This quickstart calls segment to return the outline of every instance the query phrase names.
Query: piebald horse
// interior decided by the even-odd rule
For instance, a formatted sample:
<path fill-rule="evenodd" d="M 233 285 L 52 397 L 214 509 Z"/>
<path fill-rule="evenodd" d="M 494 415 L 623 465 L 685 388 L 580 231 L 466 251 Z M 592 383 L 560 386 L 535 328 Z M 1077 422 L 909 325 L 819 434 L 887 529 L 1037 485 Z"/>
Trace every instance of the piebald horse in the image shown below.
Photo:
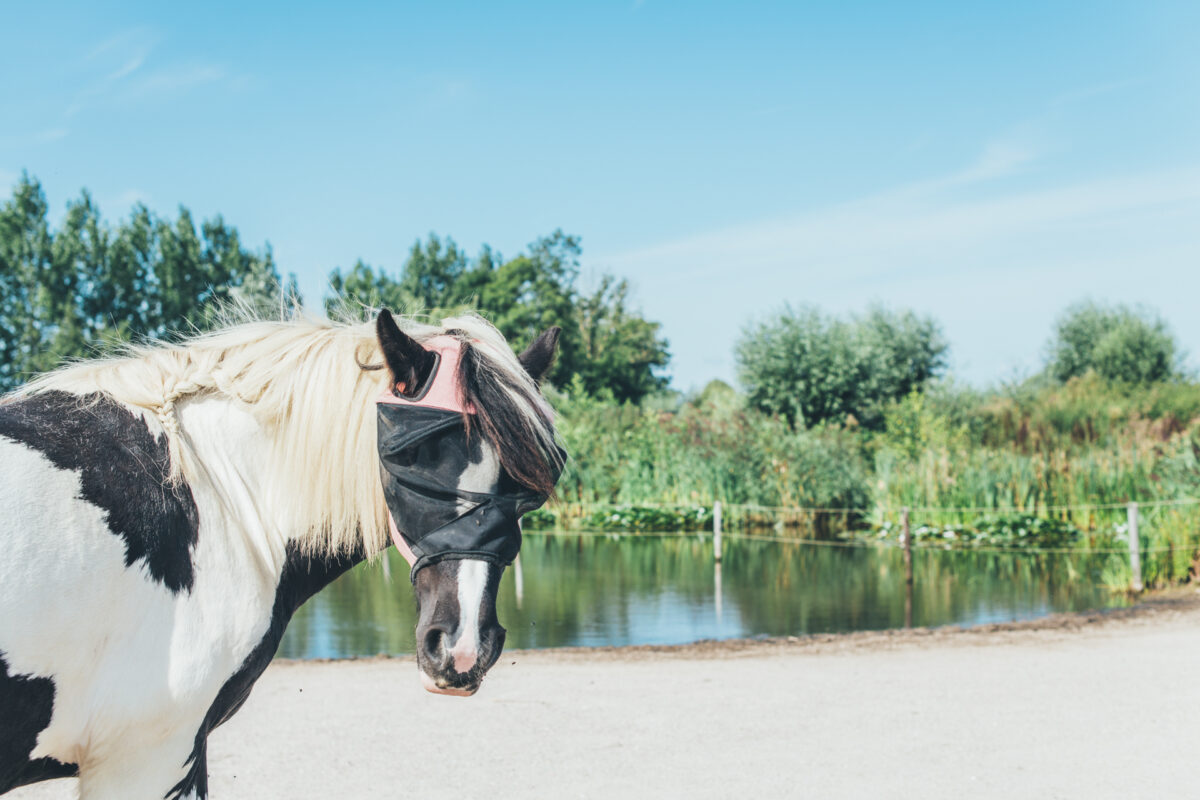
<path fill-rule="evenodd" d="M 559 330 L 552 327 L 516 357 L 496 329 L 474 315 L 444 320 L 441 328 L 398 322 L 384 309 L 372 325 L 309 320 L 251 321 L 177 343 L 139 346 L 119 357 L 81 362 L 41 376 L 0 402 L 0 792 L 49 778 L 77 775 L 83 800 L 207 797 L 206 735 L 238 710 L 275 652 L 291 615 L 302 603 L 349 568 L 396 543 L 410 560 L 418 608 L 417 663 L 426 689 L 449 694 L 472 694 L 501 652 L 505 634 L 496 617 L 495 597 L 503 568 L 520 547 L 518 516 L 546 499 L 563 466 L 552 415 L 537 386 L 553 360 Z"/>

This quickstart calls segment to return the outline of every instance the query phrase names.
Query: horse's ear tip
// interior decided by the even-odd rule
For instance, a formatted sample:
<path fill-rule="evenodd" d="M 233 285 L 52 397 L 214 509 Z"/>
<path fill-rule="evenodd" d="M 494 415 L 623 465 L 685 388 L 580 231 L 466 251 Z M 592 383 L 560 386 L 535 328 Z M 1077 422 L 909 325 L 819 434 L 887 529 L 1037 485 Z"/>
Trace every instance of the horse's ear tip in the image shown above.
<path fill-rule="evenodd" d="M 394 330 L 398 330 L 398 326 L 391 312 L 385 307 L 381 307 L 376 318 L 376 329 L 379 334 L 390 333 Z"/>

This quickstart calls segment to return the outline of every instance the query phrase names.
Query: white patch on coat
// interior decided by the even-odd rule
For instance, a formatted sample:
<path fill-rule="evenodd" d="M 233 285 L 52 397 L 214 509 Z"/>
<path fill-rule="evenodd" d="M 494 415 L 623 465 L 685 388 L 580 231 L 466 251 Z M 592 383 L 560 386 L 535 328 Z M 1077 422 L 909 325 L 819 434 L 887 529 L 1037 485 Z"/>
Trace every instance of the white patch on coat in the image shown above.
<path fill-rule="evenodd" d="M 496 492 L 500 476 L 500 466 L 498 454 L 494 447 L 485 440 L 479 439 L 481 457 L 478 462 L 469 462 L 457 481 L 457 490 L 484 494 Z M 456 511 L 461 514 L 471 509 L 476 503 L 460 497 L 456 502 Z"/>
<path fill-rule="evenodd" d="M 459 609 L 459 635 L 450 653 L 455 671 L 462 673 L 468 672 L 478 660 L 478 648 L 481 640 L 480 621 L 480 614 L 491 566 L 489 562 L 473 559 L 458 561 L 457 590 Z"/>
<path fill-rule="evenodd" d="M 52 678 L 56 691 L 52 721 L 39 735 L 32 758 L 47 756 L 81 766 L 81 786 L 89 797 L 121 796 L 117 786 L 152 788 L 160 796 L 183 776 L 196 732 L 217 693 L 267 632 L 287 544 L 257 490 L 266 443 L 255 420 L 227 400 L 209 399 L 183 404 L 181 413 L 193 445 L 205 465 L 205 479 L 191 485 L 201 524 L 192 555 L 194 586 L 177 595 L 151 578 L 142 561 L 125 566 L 125 540 L 108 529 L 105 510 L 83 500 L 80 473 L 59 469 L 37 450 L 0 437 L 0 508 L 5 509 L 4 558 L 0 559 L 0 646 L 13 673 Z"/>

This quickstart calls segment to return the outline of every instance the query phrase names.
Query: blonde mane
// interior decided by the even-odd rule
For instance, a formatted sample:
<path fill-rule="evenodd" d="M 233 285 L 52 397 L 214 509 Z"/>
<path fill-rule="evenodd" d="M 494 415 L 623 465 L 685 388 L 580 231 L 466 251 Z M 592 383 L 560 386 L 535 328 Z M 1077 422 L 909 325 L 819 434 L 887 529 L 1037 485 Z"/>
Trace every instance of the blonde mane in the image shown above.
<path fill-rule="evenodd" d="M 299 534 L 301 550 L 312 555 L 347 553 L 361 546 L 369 558 L 388 547 L 387 519 L 377 456 L 375 400 L 387 382 L 388 370 L 380 368 L 382 358 L 372 323 L 345 323 L 299 315 L 283 321 L 249 320 L 177 342 L 131 346 L 119 356 L 78 362 L 38 377 L 14 393 L 13 399 L 54 390 L 82 396 L 101 394 L 158 421 L 167 435 L 173 481 L 195 482 L 206 479 L 175 408 L 183 401 L 220 396 L 240 405 L 256 419 L 272 442 L 265 483 L 274 508 L 281 509 L 280 530 Z M 517 413 L 554 435 L 536 388 L 497 329 L 479 316 L 469 315 L 442 320 L 440 328 L 406 318 L 398 320 L 407 334 L 420 341 L 448 332 L 471 340 L 483 353 L 491 368 L 525 390 L 512 395 Z"/>

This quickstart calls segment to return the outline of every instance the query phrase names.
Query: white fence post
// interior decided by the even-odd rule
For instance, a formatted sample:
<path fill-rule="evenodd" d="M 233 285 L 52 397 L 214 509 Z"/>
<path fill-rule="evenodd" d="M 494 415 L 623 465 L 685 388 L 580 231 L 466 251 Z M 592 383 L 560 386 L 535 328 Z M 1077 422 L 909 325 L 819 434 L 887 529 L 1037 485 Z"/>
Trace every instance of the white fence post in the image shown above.
<path fill-rule="evenodd" d="M 722 559 L 722 505 L 720 501 L 715 501 L 713 509 L 713 537 L 714 559 L 719 563 Z"/>
<path fill-rule="evenodd" d="M 513 562 L 514 570 L 515 595 L 517 609 L 521 609 L 523 604 L 523 573 L 519 551 Z M 520 519 L 518 519 L 518 529 L 523 531 L 523 525 Z"/>
<path fill-rule="evenodd" d="M 1131 579 L 1131 588 L 1133 592 L 1138 593 L 1142 592 L 1144 588 L 1143 584 L 1140 559 L 1139 514 L 1137 502 L 1130 502 L 1127 509 L 1128 533 Z"/>
<path fill-rule="evenodd" d="M 904 507 L 901 512 L 903 559 L 905 574 L 905 628 L 911 628 L 913 617 L 913 589 L 914 585 L 912 555 L 912 540 L 910 522 L 910 511 L 908 507 Z"/>

